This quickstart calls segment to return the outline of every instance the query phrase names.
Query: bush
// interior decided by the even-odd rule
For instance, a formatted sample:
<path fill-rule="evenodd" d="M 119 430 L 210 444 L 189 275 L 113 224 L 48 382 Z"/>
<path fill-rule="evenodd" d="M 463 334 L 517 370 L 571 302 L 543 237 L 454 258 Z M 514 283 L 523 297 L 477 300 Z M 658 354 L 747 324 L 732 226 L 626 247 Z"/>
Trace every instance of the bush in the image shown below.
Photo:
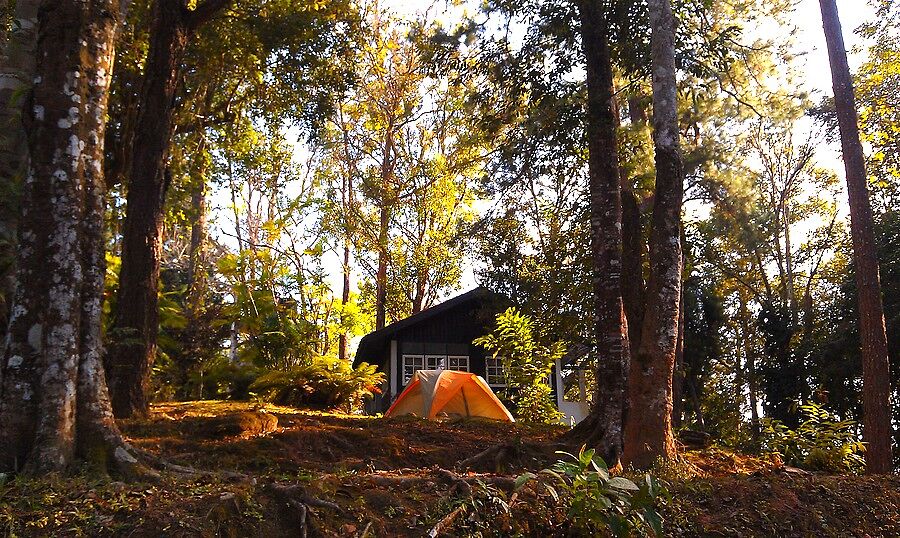
<path fill-rule="evenodd" d="M 591 449 L 586 450 L 584 445 L 577 456 L 566 452 L 556 452 L 565 457 L 540 473 L 550 477 L 556 486 L 544 483 L 544 487 L 555 500 L 561 500 L 568 504 L 568 517 L 578 535 L 592 535 L 606 527 L 614 536 L 623 537 L 648 534 L 662 535 L 662 520 L 656 509 L 658 497 L 668 494 L 657 479 L 647 473 L 640 486 L 625 477 L 611 477 L 606 463 Z M 538 476 L 532 473 L 526 473 L 517 478 L 516 489 Z"/>
<path fill-rule="evenodd" d="M 507 380 L 508 394 L 515 404 L 516 419 L 528 422 L 558 423 L 562 416 L 552 400 L 552 389 L 546 382 L 556 361 L 563 353 L 562 342 L 542 343 L 543 338 L 535 328 L 533 320 L 512 307 L 497 315 L 497 327 L 493 332 L 474 341 L 475 345 L 480 345 L 492 353 L 494 357 L 502 357 L 504 374 Z"/>
<path fill-rule="evenodd" d="M 250 386 L 250 390 L 255 392 L 266 400 L 276 404 L 324 409 L 341 409 L 350 412 L 359 408 L 363 398 L 369 398 L 380 392 L 379 385 L 384 382 L 384 374 L 376 371 L 376 366 L 365 363 L 354 369 L 350 363 L 334 359 L 318 358 L 309 364 L 293 368 L 287 371 L 271 370 L 262 375 Z"/>
<path fill-rule="evenodd" d="M 785 463 L 796 466 L 818 471 L 835 472 L 863 472 L 865 464 L 862 454 L 865 450 L 865 446 L 859 439 L 856 432 L 856 422 L 848 420 L 843 421 L 822 407 L 814 403 L 809 403 L 801 406 L 803 421 L 796 430 L 792 430 L 776 419 L 762 419 L 763 450 L 778 454 Z"/>

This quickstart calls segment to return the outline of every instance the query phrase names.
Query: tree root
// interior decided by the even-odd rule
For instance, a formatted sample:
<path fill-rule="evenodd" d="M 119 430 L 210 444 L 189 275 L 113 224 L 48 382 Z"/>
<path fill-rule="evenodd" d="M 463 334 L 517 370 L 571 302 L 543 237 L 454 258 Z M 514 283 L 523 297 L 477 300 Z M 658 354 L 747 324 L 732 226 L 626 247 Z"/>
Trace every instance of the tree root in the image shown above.
<path fill-rule="evenodd" d="M 567 446 L 556 444 L 552 445 L 539 443 L 524 443 L 520 441 L 515 441 L 494 445 L 475 455 L 459 462 L 456 467 L 461 470 L 470 469 L 478 471 L 500 473 L 516 468 L 534 468 L 542 465 L 551 459 L 554 452 L 561 449 L 567 449 Z"/>
<path fill-rule="evenodd" d="M 343 509 L 335 503 L 309 496 L 305 488 L 300 485 L 282 485 L 275 483 L 268 483 L 263 486 L 263 490 L 269 493 L 279 501 L 297 511 L 299 520 L 300 537 L 323 535 L 310 516 L 314 514 L 312 507 L 330 509 L 340 514 L 344 513 Z"/>
<path fill-rule="evenodd" d="M 253 481 L 252 477 L 242 473 L 231 471 L 211 471 L 199 470 L 189 466 L 185 466 L 173 463 L 146 450 L 132 446 L 127 448 L 146 462 L 149 467 L 148 470 L 155 472 L 155 470 L 166 471 L 185 476 L 197 476 L 217 478 L 223 478 L 227 480 L 236 482 L 245 481 Z M 117 455 L 120 450 L 127 453 L 124 448 L 116 448 Z M 129 455 L 136 463 L 140 463 L 137 459 Z"/>

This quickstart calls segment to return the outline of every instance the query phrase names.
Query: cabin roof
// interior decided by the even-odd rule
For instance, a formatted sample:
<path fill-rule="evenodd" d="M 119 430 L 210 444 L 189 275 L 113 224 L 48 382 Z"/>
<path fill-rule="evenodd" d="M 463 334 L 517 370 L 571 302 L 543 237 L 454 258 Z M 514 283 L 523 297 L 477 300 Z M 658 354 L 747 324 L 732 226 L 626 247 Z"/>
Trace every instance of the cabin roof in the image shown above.
<path fill-rule="evenodd" d="M 478 287 L 465 293 L 461 294 L 406 318 L 402 319 L 364 336 L 359 343 L 354 361 L 354 366 L 358 366 L 361 362 L 380 363 L 382 350 L 397 334 L 405 329 L 447 313 L 456 308 L 469 303 L 500 299 L 505 302 L 509 302 L 507 298 L 484 287 Z"/>

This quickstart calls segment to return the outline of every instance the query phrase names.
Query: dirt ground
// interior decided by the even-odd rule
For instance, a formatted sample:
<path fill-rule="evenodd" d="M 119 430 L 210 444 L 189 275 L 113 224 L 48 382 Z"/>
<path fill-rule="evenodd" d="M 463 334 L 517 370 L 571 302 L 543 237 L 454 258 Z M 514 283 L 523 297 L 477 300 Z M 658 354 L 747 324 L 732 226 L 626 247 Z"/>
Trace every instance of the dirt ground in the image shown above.
<path fill-rule="evenodd" d="M 0 536 L 249 536 L 309 536 L 425 536 L 439 527 L 441 536 L 571 536 L 565 512 L 542 488 L 529 485 L 513 493 L 513 479 L 526 469 L 538 470 L 552 463 L 560 428 L 466 420 L 442 422 L 352 416 L 238 402 L 188 402 L 156 405 L 149 419 L 122 423 L 132 443 L 175 464 L 194 468 L 196 473 L 166 473 L 156 481 L 129 484 L 83 475 L 33 479 L 15 478 L 0 487 Z M 672 495 L 660 507 L 667 536 L 900 536 L 900 477 L 877 478 L 813 474 L 781 467 L 780 463 L 708 448 L 699 452 L 687 452 L 679 465 L 657 471 Z M 467 459 L 504 442 L 504 458 L 465 463 Z"/>

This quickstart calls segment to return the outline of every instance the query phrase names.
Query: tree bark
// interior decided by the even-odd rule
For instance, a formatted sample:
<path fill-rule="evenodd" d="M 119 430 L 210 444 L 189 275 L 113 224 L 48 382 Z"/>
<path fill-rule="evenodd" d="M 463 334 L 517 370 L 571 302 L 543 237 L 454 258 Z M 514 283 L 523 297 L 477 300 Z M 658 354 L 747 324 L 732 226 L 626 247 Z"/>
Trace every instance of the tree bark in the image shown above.
<path fill-rule="evenodd" d="M 0 58 L 0 339 L 8 325 L 9 306 L 14 292 L 17 217 L 19 213 L 16 192 L 26 174 L 28 163 L 27 137 L 22 122 L 24 105 L 26 101 L 27 91 L 33 83 L 35 64 L 35 46 L 39 0 L 17 0 L 13 14 L 13 28 L 5 37 Z"/>
<path fill-rule="evenodd" d="M 674 54 L 675 20 L 669 0 L 650 0 L 648 4 L 650 17 L 653 102 L 653 123 L 656 169 L 656 181 L 650 241 L 650 274 L 640 347 L 631 363 L 628 379 L 629 410 L 625 430 L 624 461 L 638 468 L 648 469 L 658 458 L 667 459 L 673 457 L 676 451 L 671 421 L 672 407 L 672 381 L 677 339 L 682 267 L 681 228 L 681 210 L 683 195 L 683 164 L 679 141 L 675 60 Z"/>
<path fill-rule="evenodd" d="M 623 176 L 622 201 L 622 259 L 623 273 L 629 276 L 622 281 L 622 295 L 628 326 L 629 346 L 632 356 L 638 351 L 640 343 L 646 297 L 643 273 L 646 247 L 642 231 L 641 214 L 637 197 L 630 184 L 624 181 Z"/>
<path fill-rule="evenodd" d="M 682 288 L 682 295 L 679 303 L 678 326 L 678 330 L 675 355 L 675 364 L 673 372 L 673 380 L 672 397 L 673 405 L 672 420 L 674 428 L 682 426 L 682 420 L 684 408 L 684 397 L 683 390 L 685 382 L 684 347 L 684 292 Z"/>
<path fill-rule="evenodd" d="M 890 376 L 886 334 L 872 213 L 867 186 L 864 156 L 859 137 L 858 122 L 854 92 L 837 8 L 835 0 L 819 0 L 829 56 L 849 196 L 851 227 L 859 310 L 863 375 L 864 441 L 868 443 L 865 454 L 867 474 L 889 474 L 892 469 L 891 438 Z"/>
<path fill-rule="evenodd" d="M 208 0 L 191 12 L 184 0 L 158 0 L 154 6 L 153 24 L 150 33 L 150 48 L 145 66 L 134 140 L 131 147 L 132 155 L 122 242 L 122 260 L 114 323 L 111 331 L 112 341 L 106 362 L 113 408 L 118 418 L 145 414 L 148 408 L 147 389 L 151 368 L 155 359 L 158 328 L 158 309 L 160 238 L 167 183 L 166 178 L 168 150 L 174 131 L 174 100 L 182 60 L 191 35 L 197 27 L 227 5 L 228 0 Z"/>
<path fill-rule="evenodd" d="M 105 268 L 103 262 L 103 147 L 106 110 L 116 31 L 121 15 L 118 0 L 46 0 L 39 9 L 38 59 L 28 126 L 30 162 L 23 193 L 17 273 L 17 289 L 9 332 L 0 368 L 0 471 L 22 471 L 37 474 L 68 469 L 77 458 L 104 469 L 110 466 L 128 474 L 139 466 L 114 422 L 101 363 L 100 318 Z"/>
<path fill-rule="evenodd" d="M 622 206 L 617 145 L 616 120 L 612 66 L 608 42 L 608 27 L 602 1 L 584 0 L 579 4 L 580 11 L 582 44 L 585 53 L 588 95 L 587 100 L 588 163 L 590 186 L 591 242 L 593 263 L 594 323 L 597 345 L 596 387 L 590 415 L 570 432 L 570 437 L 593 445 L 609 466 L 618 465 L 622 452 L 626 381 L 629 357 L 628 330 L 622 295 L 621 273 L 622 269 Z"/>
<path fill-rule="evenodd" d="M 389 238 L 390 212 L 393 201 L 389 200 L 391 191 L 390 184 L 393 173 L 393 161 L 392 157 L 393 147 L 393 121 L 390 120 L 387 127 L 383 147 L 383 154 L 381 168 L 381 207 L 379 211 L 378 252 L 376 279 L 376 330 L 383 328 L 386 324 L 387 286 L 387 269 L 389 250 Z"/>

